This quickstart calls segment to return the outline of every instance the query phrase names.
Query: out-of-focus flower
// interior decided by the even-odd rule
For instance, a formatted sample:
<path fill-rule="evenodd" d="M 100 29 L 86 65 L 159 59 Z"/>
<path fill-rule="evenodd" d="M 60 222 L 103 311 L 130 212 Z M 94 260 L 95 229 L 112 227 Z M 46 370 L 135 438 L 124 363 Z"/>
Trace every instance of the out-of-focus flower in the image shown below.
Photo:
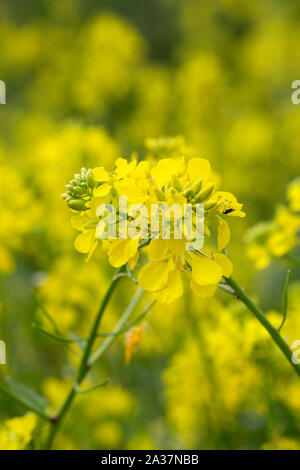
<path fill-rule="evenodd" d="M 0 427 L 0 450 L 20 450 L 25 449 L 32 439 L 33 433 L 37 423 L 37 418 L 35 414 L 31 413 L 28 413 L 21 417 L 16 417 L 5 421 Z"/>
<path fill-rule="evenodd" d="M 287 197 L 289 201 L 289 206 L 278 205 L 274 217 L 272 221 L 264 222 L 258 224 L 248 230 L 245 237 L 245 241 L 247 245 L 246 252 L 249 258 L 253 260 L 257 269 L 263 269 L 268 266 L 272 258 L 280 258 L 293 252 L 294 248 L 299 245 L 300 216 L 298 213 L 300 206 L 300 186 L 299 177 L 287 187 Z"/>
<path fill-rule="evenodd" d="M 297 178 L 288 185 L 287 192 L 287 197 L 289 201 L 289 205 L 291 210 L 294 212 L 299 212 L 300 210 L 300 178 Z"/>
<path fill-rule="evenodd" d="M 144 329 L 145 325 L 140 325 L 132 327 L 128 332 L 127 332 L 125 340 L 125 364 L 129 364 L 133 355 L 137 350 L 144 336 Z"/>
<path fill-rule="evenodd" d="M 123 436 L 123 430 L 121 424 L 115 421 L 111 420 L 104 420 L 95 426 L 93 430 L 93 437 L 97 443 L 99 443 L 102 447 L 111 449 L 112 448 L 117 448 L 120 443 Z"/>

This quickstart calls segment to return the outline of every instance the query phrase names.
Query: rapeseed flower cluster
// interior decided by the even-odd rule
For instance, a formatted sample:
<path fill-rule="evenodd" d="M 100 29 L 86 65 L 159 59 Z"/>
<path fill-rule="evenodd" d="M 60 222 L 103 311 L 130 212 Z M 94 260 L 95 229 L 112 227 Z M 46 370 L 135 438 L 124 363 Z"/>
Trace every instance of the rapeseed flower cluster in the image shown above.
<path fill-rule="evenodd" d="M 298 177 L 288 185 L 287 192 L 288 205 L 281 204 L 277 206 L 275 214 L 272 220 L 260 223 L 248 230 L 245 239 L 247 246 L 246 252 L 249 258 L 254 262 L 257 269 L 263 269 L 267 267 L 273 258 L 286 258 L 293 262 L 293 252 L 299 244 L 300 216 L 300 180 Z"/>
<path fill-rule="evenodd" d="M 266 219 L 266 210 L 275 207 L 284 184 L 299 173 L 299 106 L 292 105 L 290 83 L 297 77 L 300 51 L 295 45 L 300 39 L 297 0 L 276 3 L 271 15 L 263 2 L 256 0 L 243 4 L 237 0 L 224 0 L 220 2 L 179 2 L 158 0 L 153 14 L 156 19 L 174 5 L 173 14 L 164 15 L 164 29 L 140 21 L 136 0 L 126 15 L 120 1 L 104 8 L 98 3 L 88 10 L 83 0 L 64 2 L 53 0 L 36 9 L 28 1 L 21 16 L 16 1 L 0 7 L 1 78 L 7 83 L 7 106 L 1 106 L 0 170 L 2 181 L 0 189 L 1 218 L 0 229 L 0 338 L 9 338 L 8 356 L 16 374 L 30 384 L 40 381 L 55 411 L 69 391 L 72 369 L 79 359 L 67 348 L 31 330 L 32 314 L 48 331 L 52 327 L 32 297 L 32 283 L 38 290 L 42 304 L 68 338 L 71 331 L 85 337 L 111 277 L 105 251 L 97 248 L 88 264 L 83 264 L 70 243 L 72 232 L 68 212 L 58 197 L 65 182 L 82 166 L 93 168 L 100 164 L 110 170 L 122 148 L 143 150 L 144 137 L 182 133 L 192 145 L 202 149 L 222 176 L 222 184 L 247 204 L 247 229 L 254 221 Z M 169 305 L 153 307 L 146 335 L 139 349 L 140 359 L 125 369 L 120 358 L 124 337 L 118 340 L 99 365 L 99 375 L 112 378 L 113 383 L 77 400 L 55 443 L 55 448 L 183 448 L 259 448 L 299 448 L 299 385 L 263 334 L 260 326 L 250 320 L 235 300 L 228 308 L 226 295 L 206 299 L 185 296 Z M 239 279 L 247 290 L 259 282 L 265 303 L 279 309 L 277 275 L 270 270 L 263 276 L 248 269 L 244 243 L 235 243 L 231 250 Z M 146 141 L 146 159 L 176 158 L 183 154 L 189 160 L 198 155 L 179 137 L 163 138 Z M 110 332 L 130 299 L 134 286 L 123 280 L 102 321 L 101 332 Z M 285 243 L 291 248 L 281 257 L 275 256 L 266 242 L 258 243 L 251 259 L 266 266 L 273 257 L 290 261 L 298 253 L 293 233 L 272 248 L 280 251 Z M 287 319 L 281 331 L 291 344 L 299 337 L 299 290 L 290 285 Z M 200 334 L 194 339 L 194 326 L 187 328 L 189 300 L 204 341 L 199 346 Z M 297 188 L 288 192 L 289 205 L 282 206 L 297 217 Z M 137 273 L 147 261 L 149 245 L 138 249 Z M 164 377 L 166 400 L 162 402 L 156 379 L 158 368 Z M 19 407 L 14 408 L 0 395 L 1 407 L 12 416 L 19 414 Z M 244 223 L 233 223 L 234 240 L 243 240 Z M 12 443 L 4 429 L 1 425 L 2 446 L 9 449 Z M 218 236 L 216 227 L 206 236 L 204 249 Z M 207 351 L 213 366 L 206 372 L 207 362 L 200 352 Z M 181 281 L 191 280 L 190 269 L 180 272 Z M 217 391 L 211 399 L 213 368 L 217 371 L 214 386 Z M 213 174 L 212 179 L 219 189 L 218 178 Z M 297 271 L 292 270 L 291 278 L 296 279 Z M 40 360 L 33 360 L 38 349 Z"/>
<path fill-rule="evenodd" d="M 102 167 L 91 169 L 82 168 L 66 186 L 67 192 L 62 196 L 74 214 L 71 219 L 73 227 L 81 232 L 75 239 L 75 248 L 82 253 L 88 253 L 88 260 L 102 238 L 103 247 L 108 253 L 109 262 L 116 269 L 127 264 L 131 272 L 135 269 L 143 251 L 147 251 L 149 262 L 142 265 L 138 275 L 138 282 L 141 287 L 150 292 L 161 302 L 169 303 L 179 298 L 183 292 L 182 277 L 188 277 L 192 291 L 200 297 L 212 296 L 223 276 L 228 277 L 232 274 L 232 264 L 223 251 L 230 239 L 230 229 L 226 220 L 228 216 L 244 217 L 242 206 L 230 192 L 215 191 L 215 184 L 209 161 L 205 159 L 196 157 L 187 160 L 182 156 L 160 159 L 157 164 L 147 160 L 139 162 L 133 157 L 130 161 L 118 157 L 113 171 L 109 172 Z M 153 219 L 144 226 L 142 218 L 142 209 L 132 210 L 136 204 L 143 204 L 145 208 L 151 210 L 154 204 L 162 204 L 169 207 L 176 203 L 182 208 L 189 203 L 192 209 L 192 226 L 196 227 L 197 204 L 202 204 L 204 212 L 204 245 L 200 247 L 194 245 L 190 248 L 186 234 L 176 238 L 175 229 L 175 216 L 171 218 L 169 237 L 166 237 L 161 223 L 153 236 Z M 106 220 L 102 209 L 104 204 L 109 204 L 117 208 L 117 217 L 116 221 L 119 237 L 108 235 Z M 120 206 L 120 196 L 126 197 L 128 202 L 128 218 Z M 121 232 L 121 223 L 123 228 L 125 220 L 125 235 Z"/>

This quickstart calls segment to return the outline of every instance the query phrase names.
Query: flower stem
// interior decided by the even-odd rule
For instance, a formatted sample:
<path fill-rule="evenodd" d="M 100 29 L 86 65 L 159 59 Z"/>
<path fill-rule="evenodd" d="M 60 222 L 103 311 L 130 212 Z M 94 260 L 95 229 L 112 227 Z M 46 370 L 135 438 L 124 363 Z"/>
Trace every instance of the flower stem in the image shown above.
<path fill-rule="evenodd" d="M 122 331 L 122 329 L 139 301 L 144 291 L 140 287 L 136 289 L 136 293 L 126 309 L 124 311 L 122 315 L 112 331 L 112 335 L 106 338 L 96 351 L 92 354 L 88 362 L 88 367 L 92 367 L 96 361 L 100 359 L 103 354 L 109 347 L 114 340 L 118 332 Z M 142 314 L 144 316 L 150 309 L 153 306 L 154 302 L 148 305 L 145 310 Z"/>
<path fill-rule="evenodd" d="M 77 393 L 78 387 L 85 377 L 90 369 L 92 365 L 88 362 L 91 354 L 92 348 L 97 337 L 97 334 L 100 322 L 104 312 L 115 289 L 117 284 L 121 277 L 115 276 L 112 280 L 110 285 L 104 297 L 94 321 L 83 354 L 77 374 L 70 391 L 64 401 L 56 415 L 53 416 L 51 420 L 51 426 L 45 447 L 46 449 L 50 449 L 52 446 L 54 438 L 64 417 L 71 405 Z M 143 293 L 142 289 L 138 288 L 131 301 L 123 315 L 126 313 L 126 319 L 128 318 L 135 308 Z M 110 345 L 114 338 L 113 336 Z"/>
<path fill-rule="evenodd" d="M 236 295 L 244 304 L 254 315 L 262 325 L 266 329 L 273 340 L 277 345 L 280 349 L 290 364 L 294 369 L 296 373 L 300 379 L 300 364 L 296 364 L 292 362 L 292 352 L 287 344 L 278 332 L 268 320 L 263 312 L 251 299 L 239 285 L 232 277 L 228 278 L 225 278 L 226 284 L 231 287 Z"/>

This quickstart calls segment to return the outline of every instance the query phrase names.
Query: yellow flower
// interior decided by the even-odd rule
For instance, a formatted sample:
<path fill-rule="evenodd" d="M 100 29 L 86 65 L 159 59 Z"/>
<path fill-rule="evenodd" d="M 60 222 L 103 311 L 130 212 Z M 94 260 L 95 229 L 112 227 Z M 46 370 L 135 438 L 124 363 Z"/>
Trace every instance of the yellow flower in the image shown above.
<path fill-rule="evenodd" d="M 189 278 L 191 290 L 198 296 L 205 297 L 212 296 L 223 276 L 230 277 L 232 270 L 232 265 L 228 258 L 220 252 L 228 245 L 230 238 L 230 228 L 225 219 L 227 215 L 245 217 L 242 206 L 230 192 L 215 191 L 215 180 L 208 160 L 196 157 L 188 159 L 176 151 L 177 142 L 171 153 L 173 158 L 164 158 L 156 162 L 142 161 L 138 163 L 134 157 L 129 160 L 118 158 L 112 171 L 108 172 L 102 167 L 97 167 L 92 170 L 82 169 L 67 186 L 68 192 L 63 197 L 72 210 L 78 213 L 72 217 L 72 226 L 81 232 L 75 240 L 75 247 L 78 251 L 89 254 L 88 259 L 96 248 L 98 241 L 103 240 L 103 248 L 107 251 L 110 264 L 117 268 L 126 265 L 131 271 L 139 266 L 138 283 L 144 289 L 152 293 L 159 301 L 167 304 L 179 298 L 183 293 L 183 281 L 185 277 Z M 199 235 L 197 221 L 199 207 L 201 207 L 204 234 Z M 149 261 L 139 267 L 140 254 L 143 250 L 148 256 Z M 109 222 L 101 207 L 109 205 L 112 218 Z M 190 209 L 189 228 L 186 219 L 186 208 Z M 160 214 L 161 210 L 166 212 L 167 224 Z M 152 211 L 154 207 L 158 210 L 155 220 Z M 105 230 L 114 225 L 115 231 Z M 162 142 L 163 147 L 171 143 Z"/>
<path fill-rule="evenodd" d="M 218 205 L 218 212 L 224 215 L 234 216 L 239 217 L 245 217 L 245 213 L 242 210 L 242 204 L 238 202 L 235 196 L 228 192 L 217 191 L 211 199 L 217 201 Z"/>
<path fill-rule="evenodd" d="M 21 417 L 16 417 L 5 421 L 0 427 L 0 450 L 20 450 L 25 449 L 31 440 L 32 439 L 32 435 L 37 423 L 37 417 L 32 413 L 28 413 Z"/>
<path fill-rule="evenodd" d="M 144 336 L 145 323 L 144 325 L 140 325 L 133 327 L 127 332 L 125 340 L 125 364 L 129 364 L 134 353 L 135 353 L 139 346 Z"/>
<path fill-rule="evenodd" d="M 122 266 L 136 258 L 136 255 L 138 251 L 138 247 L 139 241 L 138 239 L 134 240 L 128 239 L 123 240 L 113 240 L 110 245 L 109 252 L 109 261 L 112 266 L 117 268 Z"/>
<path fill-rule="evenodd" d="M 296 179 L 290 183 L 287 189 L 287 197 L 289 201 L 290 209 L 294 212 L 299 212 L 300 210 L 300 178 Z"/>
<path fill-rule="evenodd" d="M 257 269 L 265 269 L 273 258 L 280 258 L 292 252 L 299 244 L 300 217 L 297 213 L 298 208 L 299 184 L 299 179 L 295 179 L 288 187 L 287 194 L 289 201 L 289 207 L 282 205 L 278 205 L 276 209 L 275 215 L 272 221 L 260 223 L 248 230 L 245 239 L 247 244 L 246 251 L 249 258 L 253 260 Z"/>

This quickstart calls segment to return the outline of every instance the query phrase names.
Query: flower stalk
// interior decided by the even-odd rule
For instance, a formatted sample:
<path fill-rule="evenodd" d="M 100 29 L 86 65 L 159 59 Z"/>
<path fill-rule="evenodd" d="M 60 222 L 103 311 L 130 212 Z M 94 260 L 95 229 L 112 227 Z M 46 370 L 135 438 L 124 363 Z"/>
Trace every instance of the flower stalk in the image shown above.
<path fill-rule="evenodd" d="M 282 352 L 300 379 L 300 365 L 292 362 L 292 352 L 288 345 L 279 333 L 273 326 L 266 317 L 264 313 L 252 300 L 245 292 L 241 286 L 231 277 L 225 279 L 226 284 L 233 290 L 235 294 L 238 298 L 253 314 L 262 325 L 268 332 L 272 339 L 276 344 Z"/>
<path fill-rule="evenodd" d="M 92 361 L 90 358 L 94 343 L 97 337 L 98 330 L 102 317 L 114 291 L 118 282 L 122 278 L 119 276 L 114 276 L 101 304 L 91 329 L 83 354 L 76 377 L 68 394 L 58 412 L 51 417 L 51 425 L 48 437 L 45 445 L 45 449 L 51 449 L 56 434 L 63 420 L 75 397 L 78 393 L 79 387 L 94 363 L 98 360 L 115 339 L 116 335 L 113 335 L 104 342 L 92 357 Z M 138 287 L 132 299 L 122 315 L 115 328 L 114 327 L 114 332 L 119 331 L 125 324 L 128 319 L 135 309 L 143 293 L 143 289 L 139 288 Z"/>

